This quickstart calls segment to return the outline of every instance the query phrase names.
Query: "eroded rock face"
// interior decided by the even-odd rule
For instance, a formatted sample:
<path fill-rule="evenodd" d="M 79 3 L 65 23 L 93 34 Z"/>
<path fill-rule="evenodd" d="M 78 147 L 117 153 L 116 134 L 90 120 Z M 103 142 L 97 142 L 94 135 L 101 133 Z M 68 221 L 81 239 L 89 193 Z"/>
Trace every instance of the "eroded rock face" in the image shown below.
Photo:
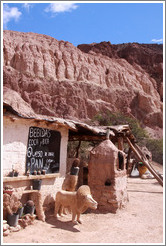
<path fill-rule="evenodd" d="M 157 90 L 160 95 L 162 101 L 163 99 L 163 93 L 162 89 L 163 85 L 163 46 L 161 43 L 160 45 L 156 44 L 148 44 L 130 43 L 120 44 L 114 45 L 109 42 L 100 42 L 102 43 L 84 44 L 78 45 L 79 49 L 86 53 L 91 53 L 93 52 L 102 54 L 111 58 L 115 58 L 117 59 L 122 58 L 126 60 L 131 64 L 137 69 L 139 68 L 138 65 L 142 68 L 148 73 L 150 77 L 154 78 L 157 84 Z"/>
<path fill-rule="evenodd" d="M 120 111 L 128 114 L 137 118 L 146 126 L 153 128 L 158 127 L 162 128 L 162 103 L 161 99 L 162 89 L 159 90 L 157 81 L 139 64 L 132 64 L 128 61 L 119 57 L 115 54 L 109 57 L 100 53 L 92 51 L 85 53 L 68 42 L 63 41 L 59 41 L 49 36 L 32 33 L 24 33 L 12 31 L 4 31 L 4 42 L 3 46 L 4 56 L 4 79 L 3 83 L 4 91 L 4 101 L 10 101 L 10 105 L 15 104 L 15 106 L 21 104 L 21 110 L 28 109 L 28 116 L 33 113 L 60 117 L 82 121 L 92 119 L 98 112 L 102 112 L 108 110 L 113 112 Z M 160 65 L 155 65 L 160 70 Z M 15 98 L 15 102 L 12 102 L 13 98 Z"/>

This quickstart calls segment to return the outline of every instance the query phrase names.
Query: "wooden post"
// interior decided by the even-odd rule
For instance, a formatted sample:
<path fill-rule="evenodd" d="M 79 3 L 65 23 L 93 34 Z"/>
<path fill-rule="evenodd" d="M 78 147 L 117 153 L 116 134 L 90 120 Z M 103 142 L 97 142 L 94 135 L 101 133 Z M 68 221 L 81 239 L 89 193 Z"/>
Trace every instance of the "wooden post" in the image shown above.
<path fill-rule="evenodd" d="M 79 151 L 81 143 L 81 141 L 79 141 L 79 143 L 76 149 L 76 158 L 80 157 L 79 156 Z"/>
<path fill-rule="evenodd" d="M 118 137 L 118 149 L 123 151 L 124 147 L 123 142 L 123 137 Z"/>
<path fill-rule="evenodd" d="M 131 147 L 130 147 L 128 152 L 126 164 L 126 169 L 128 170 L 129 163 L 131 155 L 132 150 Z"/>
<path fill-rule="evenodd" d="M 106 132 L 106 140 L 109 140 L 110 138 L 110 129 L 108 128 Z"/>
<path fill-rule="evenodd" d="M 148 162 L 149 161 L 144 158 L 144 157 L 142 158 L 140 154 L 136 149 L 127 136 L 126 139 L 129 145 L 138 158 L 148 169 L 154 176 L 161 186 L 163 186 L 163 181 L 160 177 Z"/>

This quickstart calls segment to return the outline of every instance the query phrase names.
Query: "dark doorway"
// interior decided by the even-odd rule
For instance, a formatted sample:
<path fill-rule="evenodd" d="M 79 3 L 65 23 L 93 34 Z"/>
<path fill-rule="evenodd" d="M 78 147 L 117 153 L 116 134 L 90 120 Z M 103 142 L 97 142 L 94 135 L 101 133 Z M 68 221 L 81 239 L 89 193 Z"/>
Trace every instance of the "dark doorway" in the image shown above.
<path fill-rule="evenodd" d="M 119 150 L 118 155 L 119 165 L 119 169 L 124 170 L 124 156 L 123 155 Z"/>
<path fill-rule="evenodd" d="M 83 167 L 83 185 L 88 185 L 88 167 Z"/>

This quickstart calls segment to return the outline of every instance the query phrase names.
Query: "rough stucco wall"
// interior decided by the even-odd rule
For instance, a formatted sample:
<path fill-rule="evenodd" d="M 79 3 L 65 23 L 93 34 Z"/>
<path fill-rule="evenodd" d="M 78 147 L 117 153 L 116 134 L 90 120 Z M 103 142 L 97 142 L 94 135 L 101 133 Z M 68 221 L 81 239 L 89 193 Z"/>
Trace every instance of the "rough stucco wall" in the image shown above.
<path fill-rule="evenodd" d="M 64 178 L 62 177 L 56 177 L 58 178 L 43 179 L 42 182 L 41 189 L 40 191 L 42 195 L 42 199 L 43 205 L 44 206 L 48 209 L 54 206 L 55 200 L 55 198 L 57 191 L 61 189 Z M 23 191 L 30 190 L 32 189 L 32 184 L 33 186 L 32 180 L 23 180 L 25 181 L 21 181 L 5 182 L 4 185 L 9 184 L 13 186 L 15 193 L 22 203 L 23 204 L 25 204 L 27 200 L 29 200 L 30 195 L 28 194 L 23 194 Z"/>
<path fill-rule="evenodd" d="M 12 121 L 4 117 L 3 130 L 3 176 L 7 176 L 7 175 L 11 170 L 12 172 L 12 167 L 15 169 L 19 170 L 19 174 L 22 175 L 25 173 L 25 166 L 26 152 L 28 137 L 28 132 L 29 126 L 25 124 L 19 124 L 15 122 L 10 122 Z"/>
<path fill-rule="evenodd" d="M 96 147 L 90 152 L 90 158 L 88 166 L 89 172 L 88 179 L 88 183 L 90 187 L 92 194 L 94 198 L 98 203 L 98 209 L 108 211 L 115 213 L 119 208 L 123 208 L 126 204 L 127 200 L 127 182 L 126 169 L 122 170 L 118 169 L 118 155 L 119 149 L 109 140 L 105 140 Z M 107 179 L 111 183 L 107 184 Z"/>
<path fill-rule="evenodd" d="M 66 166 L 68 135 L 68 129 L 62 127 L 56 126 L 56 127 L 51 124 L 49 127 L 43 123 L 39 123 L 37 124 L 32 120 L 17 119 L 14 121 L 4 116 L 3 129 L 3 176 L 7 176 L 7 175 L 12 169 L 12 167 L 19 170 L 19 175 L 25 175 L 26 156 L 29 128 L 31 126 L 47 128 L 51 130 L 58 130 L 61 134 L 60 158 L 60 177 L 47 179 L 43 179 L 41 189 L 42 194 L 43 204 L 47 206 L 54 203 L 55 199 L 56 192 L 61 189 L 62 184 L 66 171 Z M 12 185 L 15 190 L 20 197 L 22 197 L 24 203 L 28 198 L 28 194 L 22 196 L 22 191 L 31 189 L 32 184 L 32 180 L 28 181 L 21 181 L 5 182 L 4 185 L 8 184 Z"/>

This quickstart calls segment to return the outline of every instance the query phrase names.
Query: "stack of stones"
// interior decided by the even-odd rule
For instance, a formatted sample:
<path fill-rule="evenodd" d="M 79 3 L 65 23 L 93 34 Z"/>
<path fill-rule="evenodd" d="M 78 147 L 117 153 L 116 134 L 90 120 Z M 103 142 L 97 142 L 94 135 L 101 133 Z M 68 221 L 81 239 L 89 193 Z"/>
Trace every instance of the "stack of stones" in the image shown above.
<path fill-rule="evenodd" d="M 10 226 L 8 225 L 6 220 L 3 220 L 3 236 L 7 236 L 12 232 L 16 232 L 21 230 L 21 226 L 20 225 L 14 226 L 16 227 Z"/>

